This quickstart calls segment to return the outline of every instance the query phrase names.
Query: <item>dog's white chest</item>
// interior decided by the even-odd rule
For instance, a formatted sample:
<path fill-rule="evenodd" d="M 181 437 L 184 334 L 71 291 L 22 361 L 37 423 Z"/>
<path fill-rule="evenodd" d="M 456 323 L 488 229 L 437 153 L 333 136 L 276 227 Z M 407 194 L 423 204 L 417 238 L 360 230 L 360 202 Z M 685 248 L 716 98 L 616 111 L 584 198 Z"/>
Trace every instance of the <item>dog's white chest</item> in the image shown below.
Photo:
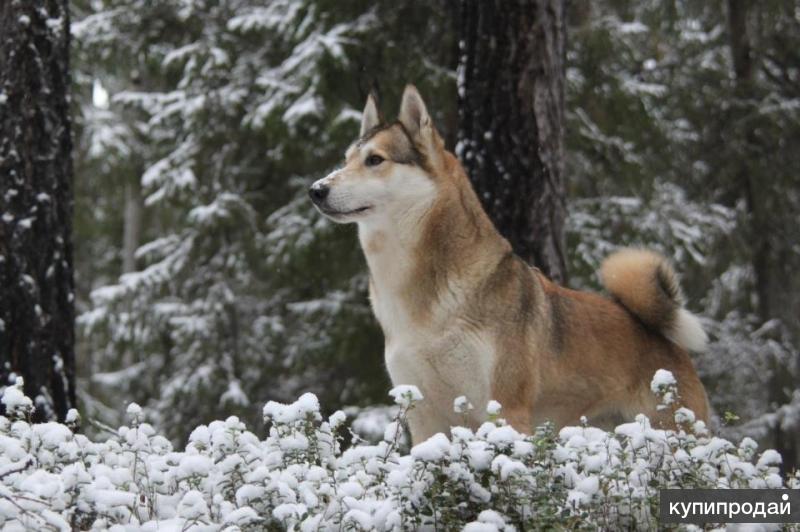
<path fill-rule="evenodd" d="M 467 424 L 477 426 L 485 416 L 485 406 L 490 399 L 494 354 L 493 344 L 488 335 L 457 319 L 461 304 L 458 287 L 451 287 L 448 298 L 436 300 L 422 324 L 419 318 L 414 318 L 405 296 L 414 262 L 409 246 L 398 237 L 395 226 L 387 223 L 373 226 L 359 226 L 359 236 L 369 264 L 373 282 L 371 297 L 373 310 L 386 335 L 385 358 L 386 366 L 394 385 L 408 384 L 417 386 L 425 397 L 408 416 L 415 442 L 439 432 L 449 433 L 450 426 Z M 471 416 L 465 417 L 454 412 L 453 405 L 455 398 L 465 395 L 475 408 Z"/>
<path fill-rule="evenodd" d="M 438 432 L 448 433 L 450 426 L 464 424 L 477 425 L 484 417 L 486 404 L 490 399 L 490 387 L 494 356 L 491 344 L 479 336 L 458 330 L 448 331 L 422 331 L 414 338 L 399 338 L 388 343 L 385 352 L 386 365 L 394 385 L 412 384 L 418 387 L 425 398 L 417 407 L 416 431 L 421 432 L 424 438 Z M 454 399 L 464 395 L 476 408 L 466 420 L 463 415 L 455 413 L 453 407 Z"/>

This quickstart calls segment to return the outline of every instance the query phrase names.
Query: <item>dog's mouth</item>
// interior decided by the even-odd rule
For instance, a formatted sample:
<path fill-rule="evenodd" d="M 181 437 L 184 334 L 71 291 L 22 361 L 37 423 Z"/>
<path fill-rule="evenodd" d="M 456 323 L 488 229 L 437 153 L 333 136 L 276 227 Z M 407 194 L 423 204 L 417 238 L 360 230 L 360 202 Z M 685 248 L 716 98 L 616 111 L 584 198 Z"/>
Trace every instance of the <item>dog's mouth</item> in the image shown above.
<path fill-rule="evenodd" d="M 342 211 L 333 209 L 326 207 L 321 206 L 320 209 L 325 215 L 336 218 L 337 217 L 345 217 L 360 214 L 368 211 L 372 209 L 372 206 L 365 206 L 357 208 L 352 210 Z"/>

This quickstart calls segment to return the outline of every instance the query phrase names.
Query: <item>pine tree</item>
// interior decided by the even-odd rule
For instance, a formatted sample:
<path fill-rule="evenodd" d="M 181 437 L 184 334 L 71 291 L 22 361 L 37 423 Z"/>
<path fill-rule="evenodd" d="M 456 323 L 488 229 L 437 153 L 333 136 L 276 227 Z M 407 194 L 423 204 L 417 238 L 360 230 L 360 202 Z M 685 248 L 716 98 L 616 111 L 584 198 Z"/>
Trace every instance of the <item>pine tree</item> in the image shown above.
<path fill-rule="evenodd" d="M 791 239 L 785 238 L 783 224 L 786 220 L 780 188 L 776 187 L 780 175 L 768 174 L 761 169 L 758 162 L 769 149 L 771 140 L 758 130 L 767 129 L 769 124 L 762 120 L 750 118 L 758 112 L 757 103 L 766 87 L 759 87 L 757 76 L 760 62 L 753 47 L 753 16 L 759 7 L 739 0 L 727 0 L 728 31 L 732 64 L 735 79 L 734 88 L 737 103 L 732 114 L 733 130 L 739 134 L 733 140 L 744 154 L 733 174 L 735 194 L 744 200 L 747 216 L 748 232 L 755 236 L 751 256 L 758 315 L 765 322 L 774 319 L 782 320 L 798 340 L 797 314 L 798 298 L 790 286 L 799 284 L 788 279 L 794 277 L 794 272 L 786 265 L 799 262 L 790 248 Z M 774 359 L 770 363 L 771 377 L 768 383 L 770 402 L 775 405 L 791 403 L 793 393 L 797 387 L 794 381 L 793 366 L 800 363 L 800 358 L 786 360 Z M 772 445 L 783 455 L 785 471 L 793 471 L 800 463 L 800 438 L 796 429 L 784 427 L 784 423 L 775 423 L 772 429 Z M 778 69 L 788 72 L 778 64 Z"/>
<path fill-rule="evenodd" d="M 332 405 L 365 404 L 384 399 L 388 384 L 382 361 L 382 340 L 366 298 L 366 269 L 351 228 L 333 226 L 316 213 L 305 194 L 308 185 L 341 163 L 346 146 L 357 136 L 362 101 L 376 80 L 388 99 L 396 98 L 406 81 L 418 80 L 432 99 L 453 85 L 451 72 L 439 72 L 424 62 L 420 45 L 438 46 L 443 16 L 426 5 L 364 2 L 226 1 L 179 5 L 131 0 L 116 0 L 89 14 L 75 26 L 83 77 L 102 79 L 112 94 L 108 110 L 84 105 L 81 167 L 111 181 L 131 177 L 141 183 L 144 213 L 135 271 L 120 276 L 125 251 L 122 209 L 103 209 L 117 235 L 108 235 L 117 256 L 106 263 L 80 321 L 93 376 L 87 387 L 92 413 L 116 423 L 125 398 L 152 406 L 160 424 L 179 440 L 198 421 L 235 414 L 252 421 L 260 419 L 260 406 L 267 399 L 289 400 L 302 391 L 314 391 Z M 389 32 L 396 37 L 384 47 L 367 47 L 362 44 Z M 401 72 L 393 67 L 401 58 L 412 65 Z M 119 186 L 107 194 L 123 204 Z M 96 231 L 97 223 L 87 219 L 86 230 Z"/>
<path fill-rule="evenodd" d="M 571 271 L 578 285 L 596 285 L 590 275 L 603 255 L 618 245 L 655 246 L 674 258 L 682 272 L 690 305 L 700 310 L 712 338 L 708 352 L 694 355 L 715 410 L 723 418 L 741 420 L 720 429 L 731 437 L 758 436 L 764 445 L 775 446 L 774 430 L 796 431 L 800 400 L 797 389 L 798 347 L 791 333 L 800 299 L 796 298 L 797 232 L 789 229 L 799 206 L 797 174 L 786 170 L 797 166 L 798 123 L 787 110 L 796 108 L 797 85 L 792 83 L 797 24 L 790 3 L 747 4 L 752 13 L 747 28 L 752 47 L 752 84 L 743 97 L 730 42 L 744 37 L 741 29 L 730 30 L 726 2 L 719 1 L 700 3 L 580 2 L 569 27 L 571 42 L 567 73 L 567 160 L 570 194 L 569 242 Z M 764 261 L 773 281 L 782 286 L 777 314 L 768 317 L 759 311 L 758 261 Z M 756 184 L 762 223 L 759 230 L 743 193 L 747 180 Z"/>
<path fill-rule="evenodd" d="M 0 386 L 11 384 L 15 377 L 23 377 L 26 393 L 34 399 L 34 420 L 63 420 L 69 409 L 75 406 L 74 307 L 71 234 L 72 216 L 72 167 L 69 100 L 70 79 L 69 70 L 70 27 L 68 1 L 10 1 L 0 4 L 0 174 L 0 341 Z"/>

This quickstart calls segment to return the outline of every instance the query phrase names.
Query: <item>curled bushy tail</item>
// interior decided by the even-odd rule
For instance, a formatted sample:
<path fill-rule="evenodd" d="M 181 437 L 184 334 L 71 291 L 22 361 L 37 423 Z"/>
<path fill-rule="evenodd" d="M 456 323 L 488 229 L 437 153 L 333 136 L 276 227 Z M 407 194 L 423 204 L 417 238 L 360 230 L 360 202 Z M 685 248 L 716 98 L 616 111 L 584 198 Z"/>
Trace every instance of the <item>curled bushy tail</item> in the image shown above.
<path fill-rule="evenodd" d="M 656 330 L 681 347 L 691 351 L 703 351 L 706 345 L 707 337 L 697 317 L 683 308 L 684 299 L 676 273 L 666 258 L 655 252 L 641 249 L 624 249 L 611 254 L 603 263 L 600 270 L 602 281 L 608 291 L 625 307 L 647 325 Z"/>

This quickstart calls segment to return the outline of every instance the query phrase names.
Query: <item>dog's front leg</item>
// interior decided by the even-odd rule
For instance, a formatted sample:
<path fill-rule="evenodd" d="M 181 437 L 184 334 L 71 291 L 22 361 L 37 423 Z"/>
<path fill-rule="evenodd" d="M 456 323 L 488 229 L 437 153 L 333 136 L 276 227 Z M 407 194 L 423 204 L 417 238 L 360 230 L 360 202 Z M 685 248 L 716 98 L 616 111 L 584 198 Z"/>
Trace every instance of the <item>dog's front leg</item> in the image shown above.
<path fill-rule="evenodd" d="M 526 434 L 531 434 L 533 427 L 533 418 L 535 391 L 535 367 L 527 364 L 525 359 L 509 361 L 495 368 L 491 392 L 491 397 L 502 405 L 501 416 L 517 431 Z"/>
<path fill-rule="evenodd" d="M 420 443 L 426 440 L 438 432 L 441 432 L 449 436 L 449 425 L 437 423 L 436 412 L 422 401 L 414 406 L 414 408 L 407 413 L 407 422 L 411 437 L 412 446 Z"/>

